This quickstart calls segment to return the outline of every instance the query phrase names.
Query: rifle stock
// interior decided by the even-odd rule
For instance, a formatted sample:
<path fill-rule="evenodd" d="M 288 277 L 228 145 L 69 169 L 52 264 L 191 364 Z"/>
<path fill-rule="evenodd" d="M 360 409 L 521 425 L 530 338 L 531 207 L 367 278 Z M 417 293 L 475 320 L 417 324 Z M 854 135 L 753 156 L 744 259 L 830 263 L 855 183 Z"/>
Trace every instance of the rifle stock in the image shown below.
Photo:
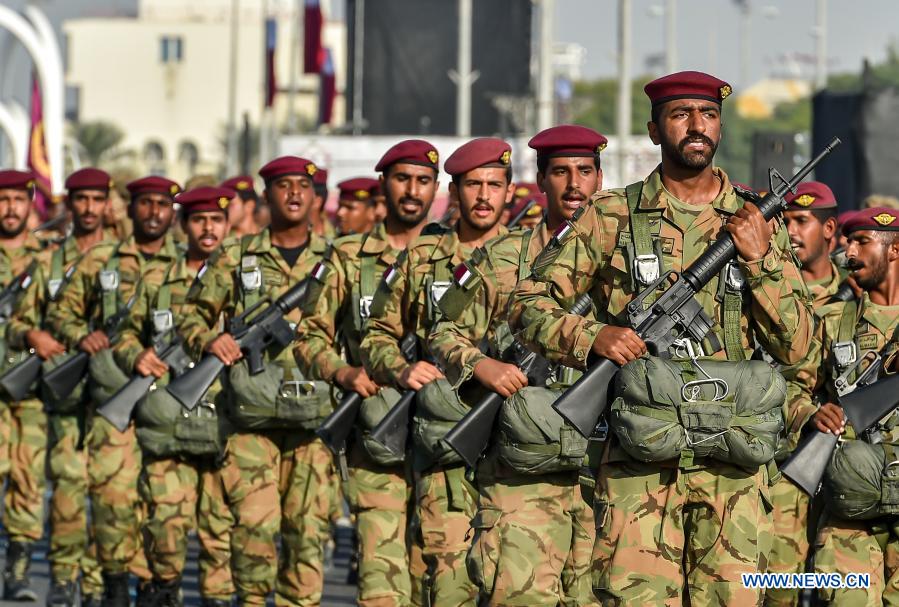
<path fill-rule="evenodd" d="M 87 373 L 90 355 L 83 351 L 79 351 L 58 366 L 43 375 L 42 380 L 43 385 L 55 399 L 62 399 L 72 392 Z"/>
<path fill-rule="evenodd" d="M 780 468 L 781 473 L 812 497 L 816 493 L 830 461 L 830 455 L 836 447 L 839 439 L 837 435 L 816 430 L 805 436 L 787 461 Z"/>
<path fill-rule="evenodd" d="M 167 391 L 175 398 L 190 412 L 194 409 L 211 386 L 224 367 L 224 363 L 216 356 L 212 354 L 205 354 L 202 359 L 187 372 L 171 381 L 166 387 Z"/>
<path fill-rule="evenodd" d="M 406 390 L 397 402 L 371 432 L 370 438 L 384 447 L 397 457 L 404 457 L 412 408 L 416 394 L 415 390 Z"/>
<path fill-rule="evenodd" d="M 346 443 L 361 407 L 363 399 L 357 392 L 352 391 L 344 395 L 337 407 L 324 421 L 315 432 L 334 454 L 338 454 L 345 450 Z"/>
<path fill-rule="evenodd" d="M 838 288 L 837 292 L 828 299 L 826 303 L 846 302 L 854 300 L 856 297 L 855 293 L 848 282 L 844 281 Z"/>
<path fill-rule="evenodd" d="M 468 467 L 474 467 L 481 455 L 487 449 L 495 420 L 499 413 L 505 398 L 496 392 L 489 392 L 475 407 L 471 408 L 459 422 L 442 439 L 461 457 Z"/>
<path fill-rule="evenodd" d="M 899 375 L 891 375 L 873 383 L 859 388 L 850 393 L 840 397 L 840 404 L 848 420 L 857 432 L 865 432 L 891 411 L 899 405 Z"/>
<path fill-rule="evenodd" d="M 42 364 L 42 360 L 36 355 L 32 353 L 24 360 L 4 373 L 0 378 L 0 386 L 10 397 L 14 401 L 21 401 L 30 393 L 41 372 Z"/>

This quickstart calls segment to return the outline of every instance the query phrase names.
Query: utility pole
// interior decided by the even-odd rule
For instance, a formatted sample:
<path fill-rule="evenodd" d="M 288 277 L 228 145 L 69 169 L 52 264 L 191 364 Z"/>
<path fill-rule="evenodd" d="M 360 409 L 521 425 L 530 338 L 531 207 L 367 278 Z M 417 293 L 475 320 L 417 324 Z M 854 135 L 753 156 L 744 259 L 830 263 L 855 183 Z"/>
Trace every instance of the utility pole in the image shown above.
<path fill-rule="evenodd" d="M 627 151 L 630 134 L 631 118 L 631 0 L 619 0 L 618 29 L 618 88 L 617 111 L 617 153 L 620 185 L 623 186 L 627 181 Z"/>
<path fill-rule="evenodd" d="M 236 106 L 238 63 L 239 0 L 231 0 L 229 70 L 228 93 L 227 142 L 226 167 L 226 175 L 232 175 L 237 172 L 238 162 L 238 150 L 236 118 Z"/>
<path fill-rule="evenodd" d="M 666 49 L 666 58 L 665 56 L 666 72 L 670 74 L 677 71 L 677 52 L 676 29 L 676 0 L 666 0 L 665 13 L 665 25 L 666 31 L 665 35 Z"/>
<path fill-rule="evenodd" d="M 363 105 L 364 53 L 364 20 L 365 0 L 355 0 L 354 5 L 353 70 L 353 106 L 352 131 L 354 135 L 361 135 L 364 127 Z"/>
<path fill-rule="evenodd" d="M 750 0 L 738 0 L 738 4 L 741 12 L 741 24 L 740 75 L 741 81 L 740 86 L 744 91 L 751 85 L 750 76 L 751 44 L 751 13 Z"/>
<path fill-rule="evenodd" d="M 449 78 L 457 85 L 456 112 L 456 135 L 462 137 L 469 137 L 471 132 L 471 86 L 479 78 L 479 72 L 471 70 L 472 58 L 471 46 L 472 34 L 472 0 L 458 0 L 459 19 L 458 28 L 458 40 L 457 69 L 448 71 Z"/>
<path fill-rule="evenodd" d="M 816 15 L 816 57 L 815 80 L 815 90 L 821 90 L 826 88 L 828 76 L 827 57 L 827 0 L 817 0 Z"/>
<path fill-rule="evenodd" d="M 537 97 L 537 131 L 541 131 L 552 126 L 554 122 L 553 69 L 553 49 L 555 0 L 540 0 L 540 33 L 539 56 L 539 71 Z"/>
<path fill-rule="evenodd" d="M 302 0 L 293 0 L 293 6 L 295 11 L 292 23 L 289 64 L 289 70 L 290 76 L 289 80 L 288 99 L 287 131 L 290 133 L 296 132 L 297 126 L 297 115 L 295 106 L 298 83 L 298 59 L 300 52 L 299 38 L 300 24 L 300 20 L 305 18 Z"/>
<path fill-rule="evenodd" d="M 263 80 L 260 90 L 262 91 L 261 102 L 262 100 L 259 127 L 259 161 L 260 165 L 266 163 L 270 158 L 270 147 L 271 133 L 270 129 L 271 113 L 271 108 L 267 107 L 266 103 L 267 89 L 266 85 L 267 71 L 267 21 L 269 13 L 269 0 L 263 0 L 261 6 L 261 42 L 263 69 L 262 68 Z"/>

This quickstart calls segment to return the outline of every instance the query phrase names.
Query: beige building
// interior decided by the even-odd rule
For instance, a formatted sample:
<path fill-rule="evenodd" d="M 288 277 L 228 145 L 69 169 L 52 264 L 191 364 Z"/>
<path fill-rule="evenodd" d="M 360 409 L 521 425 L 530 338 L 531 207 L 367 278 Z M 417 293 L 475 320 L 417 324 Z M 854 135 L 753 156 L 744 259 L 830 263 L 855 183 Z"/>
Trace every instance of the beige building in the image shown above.
<path fill-rule="evenodd" d="M 123 147 L 134 152 L 139 169 L 183 180 L 196 173 L 217 173 L 224 162 L 229 100 L 229 70 L 232 0 L 140 0 L 137 18 L 91 18 L 71 20 L 64 24 L 67 47 L 67 84 L 78 90 L 78 116 L 81 121 L 104 120 L 114 123 L 127 134 Z M 246 112 L 252 126 L 259 127 L 264 101 L 264 48 L 263 5 L 277 21 L 276 73 L 279 90 L 272 113 L 273 124 L 283 127 L 289 123 L 291 67 L 295 67 L 298 93 L 293 100 L 297 125 L 314 125 L 318 114 L 318 76 L 302 76 L 302 0 L 239 0 L 236 104 L 238 129 Z M 335 103 L 333 127 L 343 122 L 346 35 L 344 23 L 326 22 L 322 44 L 331 48 L 336 71 L 338 96 Z M 292 62 L 291 49 L 296 49 Z"/>

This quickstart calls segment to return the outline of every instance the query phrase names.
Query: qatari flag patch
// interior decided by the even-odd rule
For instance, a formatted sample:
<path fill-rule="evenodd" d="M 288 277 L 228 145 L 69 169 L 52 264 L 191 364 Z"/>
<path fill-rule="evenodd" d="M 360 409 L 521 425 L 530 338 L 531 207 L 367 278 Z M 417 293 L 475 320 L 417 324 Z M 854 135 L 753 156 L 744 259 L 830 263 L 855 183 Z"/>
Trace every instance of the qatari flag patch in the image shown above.
<path fill-rule="evenodd" d="M 461 287 L 465 287 L 474 276 L 474 274 L 465 263 L 460 263 L 453 271 L 453 277 L 456 284 Z"/>

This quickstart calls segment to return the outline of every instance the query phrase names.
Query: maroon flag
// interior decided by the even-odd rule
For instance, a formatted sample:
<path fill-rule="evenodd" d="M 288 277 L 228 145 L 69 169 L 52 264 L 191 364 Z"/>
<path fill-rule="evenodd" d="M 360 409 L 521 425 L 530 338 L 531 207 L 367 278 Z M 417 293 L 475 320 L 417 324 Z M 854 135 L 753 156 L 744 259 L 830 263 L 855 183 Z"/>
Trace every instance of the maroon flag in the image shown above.
<path fill-rule="evenodd" d="M 267 18 L 265 24 L 265 53 L 266 61 L 265 84 L 265 107 L 272 107 L 277 88 L 275 69 L 275 58 L 277 27 L 275 18 Z"/>
<path fill-rule="evenodd" d="M 48 199 L 45 193 L 51 192 L 51 174 L 45 141 L 41 90 L 37 79 L 33 73 L 30 106 L 30 132 L 27 156 L 27 166 L 35 176 L 37 183 L 35 189 L 35 200 L 36 208 L 41 217 L 45 217 L 48 210 Z"/>
<path fill-rule="evenodd" d="M 319 120 L 319 124 L 328 124 L 332 121 L 334 101 L 336 96 L 336 83 L 334 66 L 331 52 L 329 48 L 325 48 L 323 53 L 324 59 L 320 75 L 320 85 Z"/>
<path fill-rule="evenodd" d="M 323 18 L 319 0 L 304 0 L 304 73 L 320 73 L 324 62 L 324 50 L 322 46 L 322 34 Z"/>

